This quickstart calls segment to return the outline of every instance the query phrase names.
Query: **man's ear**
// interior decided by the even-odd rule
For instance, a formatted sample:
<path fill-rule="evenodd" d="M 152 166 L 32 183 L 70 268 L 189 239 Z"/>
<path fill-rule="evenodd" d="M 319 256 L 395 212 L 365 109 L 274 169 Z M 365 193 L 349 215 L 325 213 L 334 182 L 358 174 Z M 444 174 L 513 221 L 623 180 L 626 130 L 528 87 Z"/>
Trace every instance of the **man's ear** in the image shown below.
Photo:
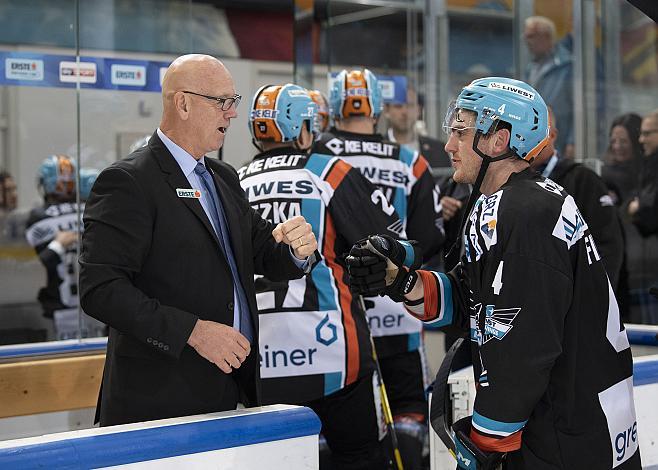
<path fill-rule="evenodd" d="M 181 92 L 176 92 L 173 98 L 174 105 L 177 113 L 182 120 L 187 120 L 189 117 L 189 104 L 186 94 Z"/>
<path fill-rule="evenodd" d="M 493 151 L 493 155 L 497 155 L 502 154 L 507 151 L 510 143 L 511 135 L 509 129 L 504 128 L 496 131 L 492 140 Z"/>
<path fill-rule="evenodd" d="M 310 149 L 313 143 L 313 133 L 308 130 L 306 123 L 301 126 L 302 128 L 300 134 L 296 140 L 296 144 L 297 148 L 303 151 Z"/>

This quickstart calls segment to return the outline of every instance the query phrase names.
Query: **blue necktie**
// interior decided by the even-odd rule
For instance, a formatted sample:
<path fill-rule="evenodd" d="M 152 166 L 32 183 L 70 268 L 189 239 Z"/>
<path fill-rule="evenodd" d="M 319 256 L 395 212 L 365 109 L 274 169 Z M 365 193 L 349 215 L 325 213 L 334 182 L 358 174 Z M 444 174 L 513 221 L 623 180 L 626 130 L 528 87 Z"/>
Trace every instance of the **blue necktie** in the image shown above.
<path fill-rule="evenodd" d="M 231 246 L 228 230 L 228 226 L 225 215 L 223 206 L 215 187 L 212 177 L 205 167 L 202 163 L 198 163 L 194 170 L 196 174 L 200 176 L 206 192 L 209 205 L 209 210 L 220 245 L 229 265 L 235 287 L 235 298 L 237 296 L 239 316 L 239 330 L 251 344 L 253 341 L 253 330 L 249 313 L 249 308 L 245 293 L 240 280 L 237 267 Z"/>

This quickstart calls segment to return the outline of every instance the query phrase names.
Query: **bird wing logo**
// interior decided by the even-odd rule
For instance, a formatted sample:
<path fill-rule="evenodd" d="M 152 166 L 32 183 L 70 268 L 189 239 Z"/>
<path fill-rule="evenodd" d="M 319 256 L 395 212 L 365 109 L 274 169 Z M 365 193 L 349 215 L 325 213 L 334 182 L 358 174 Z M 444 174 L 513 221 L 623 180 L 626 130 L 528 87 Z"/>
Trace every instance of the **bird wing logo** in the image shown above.
<path fill-rule="evenodd" d="M 521 307 L 499 309 L 495 309 L 495 305 L 486 305 L 484 308 L 484 329 L 480 329 L 480 319 L 483 312 L 482 304 L 477 304 L 472 309 L 470 326 L 471 332 L 471 340 L 476 342 L 480 345 L 485 344 L 492 339 L 502 340 L 509 332 L 513 327 L 512 323 L 520 311 Z"/>

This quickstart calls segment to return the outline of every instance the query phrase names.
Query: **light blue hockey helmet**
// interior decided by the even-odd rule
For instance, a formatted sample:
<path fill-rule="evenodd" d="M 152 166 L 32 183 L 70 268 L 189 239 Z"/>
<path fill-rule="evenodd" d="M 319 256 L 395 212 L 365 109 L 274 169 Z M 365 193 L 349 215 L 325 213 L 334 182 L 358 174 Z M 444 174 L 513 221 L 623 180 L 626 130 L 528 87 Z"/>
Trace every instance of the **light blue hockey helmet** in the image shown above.
<path fill-rule="evenodd" d="M 362 116 L 377 118 L 381 113 L 383 109 L 383 102 L 381 88 L 377 77 L 368 69 L 362 70 L 342 70 L 332 82 L 330 90 L 329 102 L 331 117 L 338 120 L 346 118 Z"/>
<path fill-rule="evenodd" d="M 80 200 L 87 200 L 91 191 L 93 185 L 100 172 L 96 169 L 90 168 L 82 168 L 80 171 Z"/>
<path fill-rule="evenodd" d="M 295 84 L 286 84 L 284 85 L 267 85 L 260 88 L 254 96 L 249 117 L 249 129 L 254 139 L 258 141 L 283 142 L 291 142 L 298 138 L 305 122 L 308 122 L 308 129 L 313 130 L 317 106 L 310 96 L 307 90 Z"/>
<path fill-rule="evenodd" d="M 51 155 L 45 159 L 39 167 L 37 174 L 37 182 L 39 187 L 41 187 L 45 195 L 50 196 L 56 196 L 62 198 L 73 198 L 75 194 L 76 165 L 74 160 L 70 157 L 66 155 Z"/>
<path fill-rule="evenodd" d="M 477 114 L 474 125 L 477 131 L 487 135 L 497 121 L 505 121 L 511 125 L 510 149 L 516 156 L 527 161 L 532 161 L 547 144 L 549 136 L 549 117 L 547 107 L 543 99 L 537 91 L 525 82 L 513 79 L 501 77 L 488 77 L 475 80 L 462 89 L 456 100 L 449 109 L 443 126 L 449 129 L 458 110 L 469 110 Z"/>

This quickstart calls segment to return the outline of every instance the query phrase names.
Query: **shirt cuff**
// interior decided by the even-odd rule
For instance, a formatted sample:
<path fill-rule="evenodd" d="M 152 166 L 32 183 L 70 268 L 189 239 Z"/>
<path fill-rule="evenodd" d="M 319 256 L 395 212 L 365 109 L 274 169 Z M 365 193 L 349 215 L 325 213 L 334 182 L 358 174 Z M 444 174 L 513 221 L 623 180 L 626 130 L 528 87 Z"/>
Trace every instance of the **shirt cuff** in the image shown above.
<path fill-rule="evenodd" d="M 55 240 L 52 240 L 47 246 L 47 248 L 53 251 L 58 254 L 62 259 L 66 251 L 63 245 L 59 242 Z"/>
<path fill-rule="evenodd" d="M 290 254 L 293 261 L 296 266 L 306 274 L 310 272 L 316 261 L 316 257 L 315 253 L 309 256 L 305 260 L 301 260 L 296 257 L 291 247 L 289 245 Z"/>

